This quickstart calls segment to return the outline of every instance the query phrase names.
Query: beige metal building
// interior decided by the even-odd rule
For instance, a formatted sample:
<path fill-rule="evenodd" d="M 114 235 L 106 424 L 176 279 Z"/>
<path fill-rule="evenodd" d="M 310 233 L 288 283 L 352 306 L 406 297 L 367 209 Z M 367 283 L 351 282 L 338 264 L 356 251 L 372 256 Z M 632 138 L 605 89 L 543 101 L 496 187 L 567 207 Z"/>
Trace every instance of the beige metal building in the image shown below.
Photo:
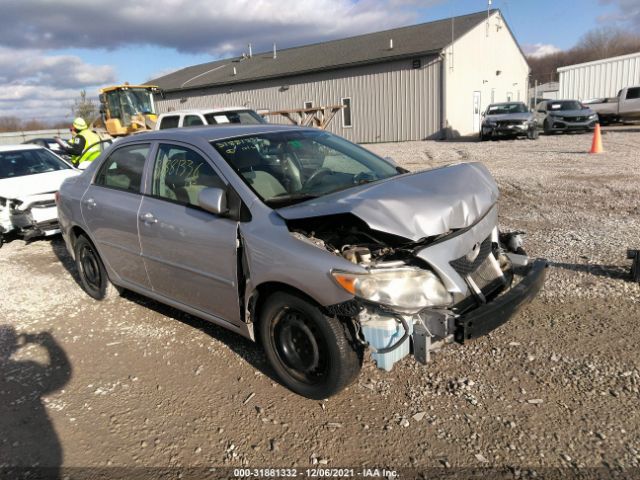
<path fill-rule="evenodd" d="M 149 82 L 165 89 L 165 99 L 158 101 L 159 111 L 232 106 L 245 106 L 256 109 L 280 110 L 341 104 L 345 106 L 328 126 L 329 130 L 358 143 L 401 141 L 474 134 L 479 131 L 482 110 L 491 102 L 514 100 L 527 101 L 529 67 L 522 52 L 498 9 L 443 20 L 310 45 L 226 59 L 186 68 Z M 287 123 L 283 117 L 269 117 L 270 122 Z"/>

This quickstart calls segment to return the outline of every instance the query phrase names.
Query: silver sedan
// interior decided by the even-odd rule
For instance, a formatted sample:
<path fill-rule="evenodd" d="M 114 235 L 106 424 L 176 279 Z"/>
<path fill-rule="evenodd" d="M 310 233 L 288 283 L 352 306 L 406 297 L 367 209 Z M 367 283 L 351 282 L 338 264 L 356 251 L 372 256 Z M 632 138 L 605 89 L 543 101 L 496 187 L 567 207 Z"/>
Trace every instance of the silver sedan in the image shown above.
<path fill-rule="evenodd" d="M 320 400 L 341 391 L 357 377 L 367 347 L 379 367 L 388 370 L 413 349 L 415 359 L 426 364 L 432 349 L 452 338 L 463 343 L 495 329 L 537 293 L 544 281 L 545 261 L 529 262 L 518 236 L 497 231 L 497 186 L 484 165 L 473 163 L 456 165 L 413 174 L 335 135 L 315 129 L 264 125 L 222 128 L 210 127 L 161 131 L 132 136 L 115 143 L 80 176 L 66 181 L 59 192 L 60 221 L 66 245 L 74 258 L 83 290 L 99 301 L 126 288 L 208 320 L 261 343 L 269 361 L 282 383 L 301 395 Z M 521 281 L 516 285 L 513 272 L 519 270 Z"/>

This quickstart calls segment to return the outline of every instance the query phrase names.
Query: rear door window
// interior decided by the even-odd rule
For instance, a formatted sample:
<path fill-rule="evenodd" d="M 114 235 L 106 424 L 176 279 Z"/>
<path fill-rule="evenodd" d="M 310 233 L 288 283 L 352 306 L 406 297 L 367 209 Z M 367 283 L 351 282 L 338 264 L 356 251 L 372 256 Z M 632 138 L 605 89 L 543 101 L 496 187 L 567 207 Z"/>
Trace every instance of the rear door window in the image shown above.
<path fill-rule="evenodd" d="M 204 125 L 204 123 L 200 117 L 196 115 L 186 115 L 183 122 L 183 127 L 196 126 Z"/>
<path fill-rule="evenodd" d="M 639 99 L 640 97 L 640 87 L 635 87 L 633 88 L 629 88 L 627 91 L 626 99 Z"/>
<path fill-rule="evenodd" d="M 152 179 L 152 195 L 156 197 L 185 205 L 199 207 L 198 196 L 201 190 L 212 187 L 225 188 L 225 183 L 205 158 L 193 150 L 179 145 L 161 144 L 157 152 Z"/>
<path fill-rule="evenodd" d="M 179 118 L 181 118 L 177 115 L 172 115 L 170 116 L 166 116 L 161 119 L 161 122 L 159 128 L 160 129 L 177 128 L 179 125 Z"/>
<path fill-rule="evenodd" d="M 144 166 L 150 148 L 149 144 L 137 144 L 120 148 L 114 151 L 104 162 L 101 166 L 95 179 L 94 184 L 108 188 L 125 191 L 133 193 L 140 193 Z"/>

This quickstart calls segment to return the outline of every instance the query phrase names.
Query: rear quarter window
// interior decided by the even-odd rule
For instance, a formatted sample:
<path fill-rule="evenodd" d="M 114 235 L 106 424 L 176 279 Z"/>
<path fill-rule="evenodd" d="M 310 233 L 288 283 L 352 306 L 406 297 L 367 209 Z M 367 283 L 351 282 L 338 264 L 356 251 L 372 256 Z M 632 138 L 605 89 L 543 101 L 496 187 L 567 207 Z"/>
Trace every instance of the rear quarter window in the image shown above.
<path fill-rule="evenodd" d="M 161 119 L 159 129 L 163 129 L 176 128 L 179 126 L 179 118 L 181 118 L 177 115 L 173 115 L 169 116 L 166 116 Z"/>
<path fill-rule="evenodd" d="M 633 88 L 629 88 L 627 91 L 626 99 L 639 99 L 640 97 L 640 87 L 635 87 Z"/>

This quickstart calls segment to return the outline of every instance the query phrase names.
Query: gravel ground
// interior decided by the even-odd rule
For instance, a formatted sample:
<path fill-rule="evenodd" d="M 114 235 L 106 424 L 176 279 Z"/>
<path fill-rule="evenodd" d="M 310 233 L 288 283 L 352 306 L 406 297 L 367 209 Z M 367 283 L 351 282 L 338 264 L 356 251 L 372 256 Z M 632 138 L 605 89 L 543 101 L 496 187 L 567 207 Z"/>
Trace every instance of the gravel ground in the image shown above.
<path fill-rule="evenodd" d="M 589 156 L 590 135 L 540 137 L 539 141 L 463 142 L 415 142 L 367 146 L 414 171 L 460 161 L 481 161 L 490 169 L 501 187 L 501 226 L 527 231 L 525 246 L 531 255 L 546 257 L 551 263 L 543 293 L 506 325 L 476 342 L 445 347 L 426 368 L 407 358 L 386 374 L 367 360 L 359 380 L 340 395 L 323 402 L 310 401 L 290 393 L 275 381 L 261 351 L 247 340 L 198 319 L 131 293 L 107 303 L 94 302 L 78 287 L 72 264 L 60 237 L 26 243 L 15 239 L 0 249 L 0 433 L 0 464 L 47 465 L 70 467 L 190 467 L 229 466 L 274 467 L 381 467 L 460 472 L 459 468 L 496 467 L 516 476 L 553 468 L 637 472 L 640 465 L 639 358 L 640 285 L 630 283 L 625 249 L 640 246 L 640 128 L 623 127 L 604 131 L 605 154 Z M 13 329 L 19 334 L 32 334 L 14 342 Z"/>

